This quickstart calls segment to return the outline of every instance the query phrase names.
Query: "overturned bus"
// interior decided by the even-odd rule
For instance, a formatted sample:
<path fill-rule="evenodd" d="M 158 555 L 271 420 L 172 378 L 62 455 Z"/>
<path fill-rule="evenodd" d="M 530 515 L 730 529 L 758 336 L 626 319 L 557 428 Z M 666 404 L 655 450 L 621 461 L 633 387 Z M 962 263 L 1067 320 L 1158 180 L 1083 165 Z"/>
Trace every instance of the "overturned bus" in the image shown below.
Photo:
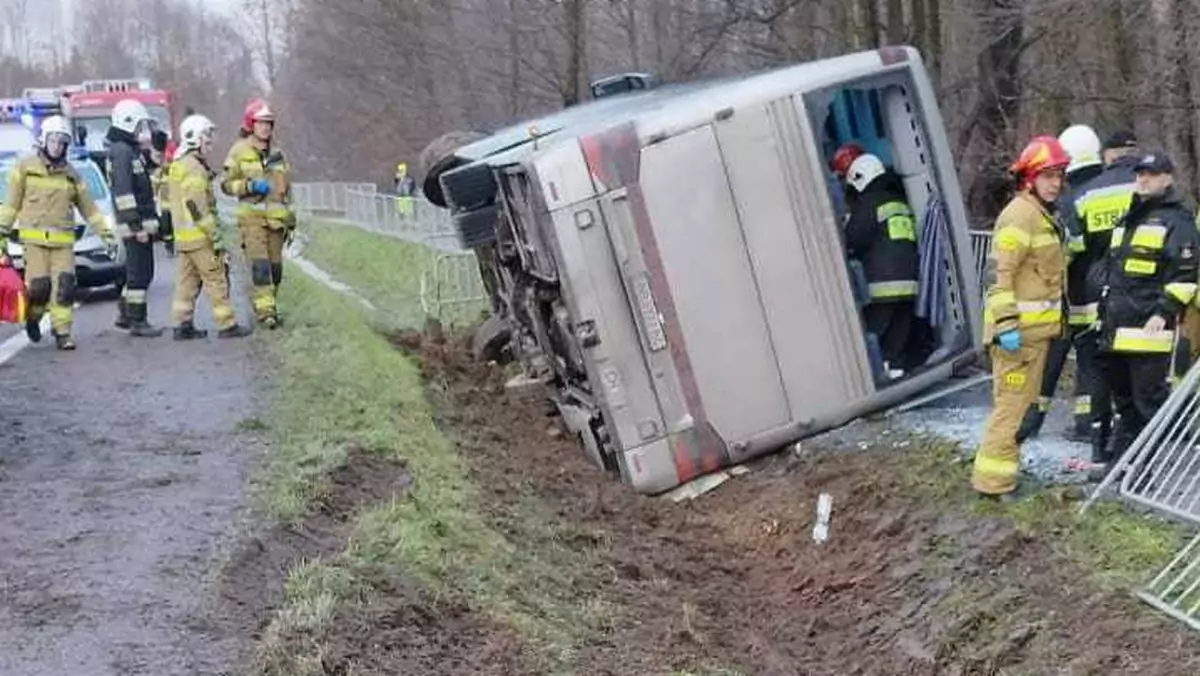
<path fill-rule="evenodd" d="M 661 491 L 902 402 L 954 376 L 978 356 L 981 324 L 968 225 L 941 117 L 925 69 L 916 50 L 898 47 L 840 57 L 717 82 L 666 86 L 607 97 L 498 132 L 457 148 L 434 167 L 424 183 L 430 199 L 452 210 L 461 241 L 490 260 L 497 318 L 510 329 L 509 347 L 530 374 L 546 382 L 564 421 L 592 459 L 644 494 Z M 922 279 L 915 366 L 898 375 L 883 365 L 877 337 L 864 328 L 865 282 L 859 262 L 849 258 L 842 234 L 843 189 L 828 167 L 835 149 L 853 140 L 879 157 L 900 179 L 919 227 Z"/>

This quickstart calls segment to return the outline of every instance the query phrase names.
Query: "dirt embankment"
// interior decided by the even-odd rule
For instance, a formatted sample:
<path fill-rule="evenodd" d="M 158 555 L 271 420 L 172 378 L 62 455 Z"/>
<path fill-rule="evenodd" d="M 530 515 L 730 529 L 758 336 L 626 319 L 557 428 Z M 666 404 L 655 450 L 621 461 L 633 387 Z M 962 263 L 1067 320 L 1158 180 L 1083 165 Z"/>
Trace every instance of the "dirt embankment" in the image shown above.
<path fill-rule="evenodd" d="M 420 359 L 441 424 L 466 459 L 495 527 L 518 546 L 544 552 L 567 550 L 576 562 L 566 595 L 613 608 L 613 621 L 603 630 L 579 634 L 578 674 L 744 673 L 761 674 L 1200 674 L 1200 638 L 1147 609 L 1125 592 L 1100 586 L 1089 571 L 1056 553 L 1056 533 L 1022 532 L 1007 520 L 936 502 L 921 490 L 914 452 L 809 453 L 776 455 L 692 505 L 637 496 L 593 467 L 555 425 L 538 391 L 505 391 L 500 370 L 472 362 L 458 346 L 406 336 L 396 342 Z M 822 491 L 834 497 L 831 539 L 822 546 L 810 541 L 816 500 Z"/>

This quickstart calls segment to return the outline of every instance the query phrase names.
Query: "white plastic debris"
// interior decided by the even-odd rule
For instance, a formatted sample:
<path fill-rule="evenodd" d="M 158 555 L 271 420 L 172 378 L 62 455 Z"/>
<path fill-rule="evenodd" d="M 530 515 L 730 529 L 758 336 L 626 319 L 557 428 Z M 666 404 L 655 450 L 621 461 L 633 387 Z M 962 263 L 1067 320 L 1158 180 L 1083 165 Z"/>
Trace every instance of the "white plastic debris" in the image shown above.
<path fill-rule="evenodd" d="M 727 471 L 720 471 L 715 473 L 705 475 L 700 477 L 666 493 L 663 497 L 677 503 L 687 500 L 692 500 L 716 488 L 732 477 Z"/>
<path fill-rule="evenodd" d="M 828 539 L 830 518 L 832 509 L 832 495 L 825 493 L 821 493 L 818 499 L 817 508 L 817 518 L 813 530 L 813 539 L 815 543 L 822 544 Z"/>

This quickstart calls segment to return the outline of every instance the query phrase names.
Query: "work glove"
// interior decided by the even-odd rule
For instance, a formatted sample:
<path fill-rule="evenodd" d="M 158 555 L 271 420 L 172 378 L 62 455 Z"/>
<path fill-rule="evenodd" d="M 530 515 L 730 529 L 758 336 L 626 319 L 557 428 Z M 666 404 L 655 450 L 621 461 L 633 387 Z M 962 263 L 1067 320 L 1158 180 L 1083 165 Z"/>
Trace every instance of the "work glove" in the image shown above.
<path fill-rule="evenodd" d="M 13 242 L 19 242 L 19 234 L 18 229 L 14 228 L 1 233 L 0 239 L 7 239 Z"/>
<path fill-rule="evenodd" d="M 270 182 L 263 178 L 257 178 L 251 180 L 248 187 L 250 194 L 255 195 L 268 195 L 270 191 Z"/>
<path fill-rule="evenodd" d="M 1021 337 L 1018 329 L 1011 329 L 1001 333 L 996 336 L 996 343 L 1004 350 L 1011 353 L 1019 350 L 1021 346 Z"/>
<path fill-rule="evenodd" d="M 225 238 L 219 226 L 212 232 L 211 240 L 214 251 L 218 254 L 224 253 L 227 249 Z"/>

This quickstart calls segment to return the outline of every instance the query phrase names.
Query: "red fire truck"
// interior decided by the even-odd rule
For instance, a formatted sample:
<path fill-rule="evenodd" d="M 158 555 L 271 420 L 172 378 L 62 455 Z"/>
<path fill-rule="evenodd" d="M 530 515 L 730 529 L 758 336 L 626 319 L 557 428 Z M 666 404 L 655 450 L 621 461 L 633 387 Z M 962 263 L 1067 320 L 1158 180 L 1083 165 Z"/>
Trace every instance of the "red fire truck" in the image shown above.
<path fill-rule="evenodd" d="M 111 113 L 116 104 L 122 100 L 133 99 L 144 104 L 160 129 L 165 130 L 170 138 L 178 122 L 172 95 L 168 91 L 155 88 L 148 79 L 124 79 L 120 80 L 90 80 L 82 83 L 65 96 L 64 112 L 70 119 L 74 129 L 77 141 L 86 146 L 90 154 L 102 164 L 105 151 L 105 138 L 111 123 Z M 173 142 L 168 151 L 173 151 Z"/>

